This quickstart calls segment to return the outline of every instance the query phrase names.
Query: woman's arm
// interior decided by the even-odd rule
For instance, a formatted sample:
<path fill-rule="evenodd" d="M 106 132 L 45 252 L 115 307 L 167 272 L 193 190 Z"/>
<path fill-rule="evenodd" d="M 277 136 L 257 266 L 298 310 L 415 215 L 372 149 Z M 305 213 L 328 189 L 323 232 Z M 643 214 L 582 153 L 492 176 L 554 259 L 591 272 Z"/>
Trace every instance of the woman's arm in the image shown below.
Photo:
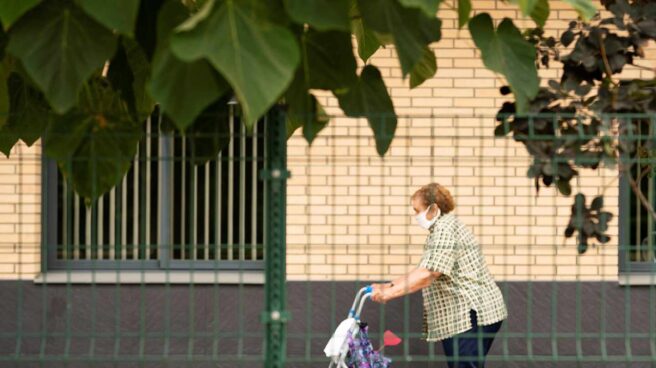
<path fill-rule="evenodd" d="M 407 275 L 403 275 L 392 281 L 384 283 L 375 283 L 371 285 L 374 289 L 374 290 L 378 290 L 387 289 L 394 286 L 404 279 L 407 278 Z"/>
<path fill-rule="evenodd" d="M 418 267 L 406 275 L 398 278 L 392 282 L 392 286 L 380 289 L 374 291 L 371 299 L 377 302 L 384 303 L 390 300 L 409 294 L 413 293 L 428 286 L 437 278 L 442 274 L 438 272 L 434 272 L 422 267 Z"/>

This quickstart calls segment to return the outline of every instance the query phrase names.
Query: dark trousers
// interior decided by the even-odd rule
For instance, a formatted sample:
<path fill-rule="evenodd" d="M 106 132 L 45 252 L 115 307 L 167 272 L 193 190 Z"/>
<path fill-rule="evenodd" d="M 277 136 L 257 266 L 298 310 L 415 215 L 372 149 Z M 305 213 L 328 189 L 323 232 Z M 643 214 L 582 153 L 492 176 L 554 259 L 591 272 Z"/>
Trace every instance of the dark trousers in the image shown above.
<path fill-rule="evenodd" d="M 449 368 L 483 368 L 485 364 L 485 357 L 488 353 L 494 339 L 496 333 L 499 331 L 502 321 L 486 326 L 478 326 L 476 313 L 473 309 L 470 313 L 471 323 L 473 327 L 469 330 L 442 341 L 444 350 L 448 360 L 448 364 Z"/>

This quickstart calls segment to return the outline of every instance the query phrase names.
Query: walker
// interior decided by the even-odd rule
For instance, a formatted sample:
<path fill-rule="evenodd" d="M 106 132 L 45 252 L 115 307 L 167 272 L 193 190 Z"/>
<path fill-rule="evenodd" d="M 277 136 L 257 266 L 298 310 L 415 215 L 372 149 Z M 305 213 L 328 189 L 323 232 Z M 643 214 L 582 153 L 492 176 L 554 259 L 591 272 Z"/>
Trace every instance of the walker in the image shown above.
<path fill-rule="evenodd" d="M 360 354 L 360 358 L 364 357 L 368 361 L 375 364 L 368 364 L 365 366 L 387 367 L 392 360 L 383 357 L 380 351 L 374 352 L 366 336 L 366 328 L 362 332 L 360 317 L 363 307 L 364 301 L 372 295 L 373 289 L 370 285 L 359 290 L 356 295 L 355 299 L 346 319 L 341 322 L 330 339 L 324 350 L 326 357 L 330 358 L 329 368 L 349 368 L 347 361 L 348 355 Z M 361 337 L 365 337 L 362 342 L 358 341 L 359 351 L 351 351 L 349 342 L 352 343 Z M 358 363 L 351 363 L 350 367 L 356 367 Z"/>

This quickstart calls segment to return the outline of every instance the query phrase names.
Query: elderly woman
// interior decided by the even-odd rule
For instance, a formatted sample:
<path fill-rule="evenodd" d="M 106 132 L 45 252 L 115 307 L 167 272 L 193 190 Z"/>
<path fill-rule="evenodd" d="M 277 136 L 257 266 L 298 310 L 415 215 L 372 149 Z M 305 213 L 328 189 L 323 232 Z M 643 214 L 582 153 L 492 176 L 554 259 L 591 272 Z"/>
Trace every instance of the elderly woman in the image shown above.
<path fill-rule="evenodd" d="M 453 198 L 446 188 L 435 182 L 422 187 L 413 194 L 411 201 L 419 226 L 429 231 L 421 260 L 417 268 L 389 283 L 373 285 L 372 300 L 382 303 L 422 290 L 424 309 L 424 340 L 429 341 L 442 341 L 449 367 L 484 367 L 485 358 L 496 334 L 507 315 L 506 307 L 500 290 L 494 281 L 488 269 L 480 248 L 472 232 L 451 212 L 455 206 Z"/>

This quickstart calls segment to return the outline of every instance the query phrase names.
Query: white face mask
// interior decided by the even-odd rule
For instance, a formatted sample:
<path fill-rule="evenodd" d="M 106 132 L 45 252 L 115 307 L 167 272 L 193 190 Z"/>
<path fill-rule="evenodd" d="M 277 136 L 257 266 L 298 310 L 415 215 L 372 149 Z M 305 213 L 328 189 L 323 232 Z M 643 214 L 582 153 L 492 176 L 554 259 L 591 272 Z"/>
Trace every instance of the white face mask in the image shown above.
<path fill-rule="evenodd" d="M 428 211 L 431 209 L 432 205 L 430 205 L 426 210 L 422 212 L 415 216 L 416 219 L 420 227 L 421 227 L 426 230 L 428 230 L 437 220 L 441 213 L 441 212 L 438 207 L 435 217 L 431 220 L 428 220 L 426 216 L 427 216 Z"/>

